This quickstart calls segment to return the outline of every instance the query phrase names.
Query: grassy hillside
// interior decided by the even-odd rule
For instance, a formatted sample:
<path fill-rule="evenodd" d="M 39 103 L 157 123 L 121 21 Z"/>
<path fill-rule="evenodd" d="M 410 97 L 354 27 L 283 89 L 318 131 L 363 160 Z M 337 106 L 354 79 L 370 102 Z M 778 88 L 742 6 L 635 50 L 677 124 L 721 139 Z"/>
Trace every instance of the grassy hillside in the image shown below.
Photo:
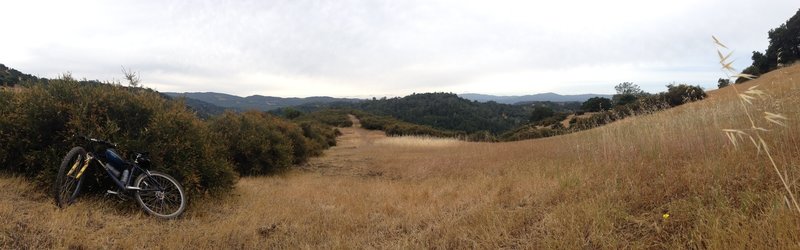
<path fill-rule="evenodd" d="M 242 178 L 232 195 L 220 201 L 199 201 L 182 220 L 165 223 L 142 215 L 138 210 L 101 199 L 84 199 L 66 210 L 57 210 L 38 191 L 16 178 L 0 178 L 0 216 L 6 223 L 0 225 L 0 244 L 3 248 L 63 246 L 93 248 L 110 246 L 140 248 L 158 246 L 166 248 L 193 246 L 204 248 L 419 248 L 609 248 L 710 248 L 714 249 L 747 248 L 795 249 L 800 241 L 800 215 L 786 205 L 785 192 L 767 159 L 746 141 L 734 148 L 721 129 L 750 127 L 732 87 L 709 92 L 710 98 L 650 115 L 627 118 L 606 126 L 562 136 L 508 143 L 476 143 L 416 137 L 385 137 L 381 132 L 352 128 L 344 129 L 338 145 L 303 167 L 277 177 Z M 800 108 L 800 67 L 780 69 L 737 87 L 744 90 L 756 85 L 769 95 L 767 99 L 753 101 L 758 125 L 770 130 L 763 137 L 782 172 L 790 178 L 794 193 L 800 170 Z M 763 121 L 764 111 L 783 114 L 788 118 L 787 128 Z M 146 229 L 129 235 L 130 228 Z"/>

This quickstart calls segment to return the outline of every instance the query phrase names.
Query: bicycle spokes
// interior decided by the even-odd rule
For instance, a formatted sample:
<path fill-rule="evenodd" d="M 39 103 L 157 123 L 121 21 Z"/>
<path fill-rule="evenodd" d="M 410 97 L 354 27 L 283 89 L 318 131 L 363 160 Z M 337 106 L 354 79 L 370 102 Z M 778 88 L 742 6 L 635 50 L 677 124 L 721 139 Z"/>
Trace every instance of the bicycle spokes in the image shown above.
<path fill-rule="evenodd" d="M 182 199 L 180 191 L 167 179 L 156 175 L 152 175 L 146 180 L 142 182 L 143 190 L 139 192 L 142 203 L 154 212 L 160 214 L 171 214 L 179 210 L 182 205 Z"/>

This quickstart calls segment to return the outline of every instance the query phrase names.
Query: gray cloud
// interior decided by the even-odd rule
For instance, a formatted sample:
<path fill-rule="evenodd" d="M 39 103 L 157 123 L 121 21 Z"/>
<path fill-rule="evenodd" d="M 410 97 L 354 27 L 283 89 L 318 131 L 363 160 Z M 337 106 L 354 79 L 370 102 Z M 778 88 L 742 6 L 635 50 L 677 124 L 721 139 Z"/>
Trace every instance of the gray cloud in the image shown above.
<path fill-rule="evenodd" d="M 9 32 L 19 34 L 13 41 L 0 41 L 0 63 L 43 76 L 54 76 L 66 70 L 90 79 L 111 79 L 120 77 L 120 64 L 139 71 L 147 85 L 166 91 L 217 91 L 245 95 L 254 94 L 292 96 L 326 95 L 343 96 L 370 95 L 397 95 L 427 91 L 483 92 L 505 94 L 527 94 L 545 91 L 566 93 L 609 92 L 618 81 L 634 81 L 652 91 L 662 90 L 664 84 L 674 81 L 713 86 L 720 73 L 716 68 L 714 48 L 709 41 L 713 33 L 737 49 L 738 67 L 749 64 L 749 51 L 766 49 L 766 31 L 782 23 L 797 11 L 800 3 L 789 0 L 761 2 L 743 0 L 698 2 L 685 0 L 658 2 L 625 0 L 556 2 L 496 1 L 489 3 L 478 1 L 285 1 L 148 1 L 15 3 L 14 13 L 0 17 L 2 23 L 14 23 Z"/>

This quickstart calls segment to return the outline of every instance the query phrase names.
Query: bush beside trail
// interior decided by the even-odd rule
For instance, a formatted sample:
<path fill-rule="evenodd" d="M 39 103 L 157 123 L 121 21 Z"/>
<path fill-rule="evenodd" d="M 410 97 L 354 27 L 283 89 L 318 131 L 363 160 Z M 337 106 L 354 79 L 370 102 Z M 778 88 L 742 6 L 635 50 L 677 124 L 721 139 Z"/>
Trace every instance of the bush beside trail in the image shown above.
<path fill-rule="evenodd" d="M 331 128 L 327 129 L 322 125 L 310 121 L 299 125 L 266 113 L 258 111 L 249 111 L 240 114 L 232 112 L 227 112 L 210 120 L 210 125 L 215 134 L 221 139 L 226 148 L 227 155 L 230 157 L 238 172 L 243 175 L 252 175 L 267 174 L 286 169 L 294 164 L 304 163 L 309 157 L 319 155 L 325 149 L 335 144 L 336 133 Z"/>
<path fill-rule="evenodd" d="M 74 135 L 84 135 L 111 140 L 119 144 L 121 152 L 150 151 L 154 169 L 171 174 L 180 181 L 191 195 L 207 192 L 230 190 L 236 179 L 236 174 L 213 136 L 207 126 L 180 102 L 166 101 L 155 91 L 107 84 L 86 84 L 67 79 L 63 80 L 51 80 L 47 83 L 28 84 L 22 91 L 3 92 L 0 115 L 0 168 L 35 178 L 39 184 L 47 184 L 53 180 L 63 154 L 79 142 L 74 139 Z"/>
<path fill-rule="evenodd" d="M 157 92 L 148 89 L 124 87 L 120 85 L 76 81 L 67 77 L 63 79 L 21 83 L 14 90 L 0 89 L 0 171 L 17 173 L 31 178 L 44 187 L 52 182 L 62 157 L 73 146 L 87 144 L 75 139 L 76 134 L 109 140 L 119 144 L 121 153 L 148 151 L 153 162 L 153 169 L 167 173 L 179 180 L 191 196 L 230 190 L 237 180 L 240 170 L 244 175 L 263 174 L 305 161 L 309 157 L 321 154 L 323 150 L 335 144 L 336 129 L 316 121 L 300 121 L 296 123 L 264 113 L 252 111 L 241 114 L 227 113 L 210 121 L 202 120 L 180 100 L 167 100 Z M 253 164 L 266 164 L 257 168 Z"/>
<path fill-rule="evenodd" d="M 351 112 L 350 110 L 342 109 L 325 109 L 316 111 L 304 114 L 300 114 L 295 118 L 290 118 L 291 116 L 286 117 L 298 123 L 309 122 L 315 122 L 335 127 L 351 127 L 353 124 L 348 116 Z"/>

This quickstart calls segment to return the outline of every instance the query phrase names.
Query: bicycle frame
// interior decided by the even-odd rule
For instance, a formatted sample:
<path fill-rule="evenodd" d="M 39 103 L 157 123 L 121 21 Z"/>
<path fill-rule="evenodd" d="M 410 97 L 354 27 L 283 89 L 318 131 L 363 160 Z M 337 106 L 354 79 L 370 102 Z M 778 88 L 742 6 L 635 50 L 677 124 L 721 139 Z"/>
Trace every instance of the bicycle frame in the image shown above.
<path fill-rule="evenodd" d="M 94 154 L 88 151 L 86 162 L 78 169 L 79 163 L 81 162 L 80 159 L 73 165 L 67 174 L 67 176 L 71 176 L 78 170 L 74 178 L 79 179 L 84 173 L 86 169 L 90 166 L 93 161 L 100 165 L 105 170 L 107 175 L 114 183 L 120 190 L 131 191 L 162 191 L 160 186 L 155 189 L 142 189 L 138 187 L 130 186 L 129 185 L 135 171 L 138 171 L 146 175 L 150 179 L 150 171 L 142 168 L 137 165 L 139 164 L 130 164 L 130 167 L 128 169 L 130 173 L 127 177 L 127 180 L 123 180 L 115 175 L 107 164 L 100 159 L 94 156 Z"/>

